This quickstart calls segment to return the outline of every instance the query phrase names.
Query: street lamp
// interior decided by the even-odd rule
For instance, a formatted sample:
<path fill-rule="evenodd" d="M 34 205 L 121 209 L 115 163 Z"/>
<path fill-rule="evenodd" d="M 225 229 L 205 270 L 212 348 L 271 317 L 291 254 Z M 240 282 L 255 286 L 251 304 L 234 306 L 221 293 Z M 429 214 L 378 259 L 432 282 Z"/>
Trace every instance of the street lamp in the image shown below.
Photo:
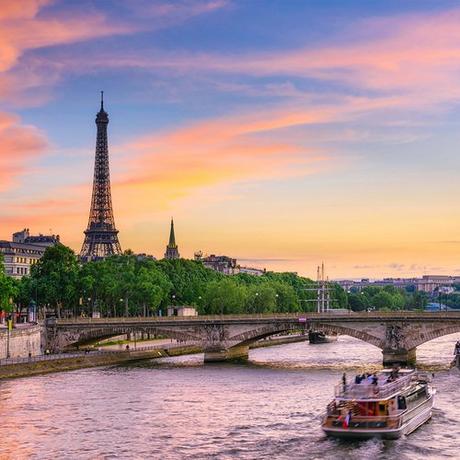
<path fill-rule="evenodd" d="M 10 358 L 10 333 L 12 329 L 12 321 L 11 312 L 7 318 L 7 348 L 6 357 L 7 359 Z"/>

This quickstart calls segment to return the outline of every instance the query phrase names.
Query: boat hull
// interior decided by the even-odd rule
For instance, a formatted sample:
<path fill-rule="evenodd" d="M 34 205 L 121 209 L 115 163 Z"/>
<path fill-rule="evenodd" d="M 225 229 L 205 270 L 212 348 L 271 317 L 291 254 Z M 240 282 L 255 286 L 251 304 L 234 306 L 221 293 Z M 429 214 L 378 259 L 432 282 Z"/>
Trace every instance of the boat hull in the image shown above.
<path fill-rule="evenodd" d="M 308 337 L 309 339 L 309 343 L 312 344 L 320 344 L 329 343 L 337 341 L 337 335 L 324 335 L 317 332 L 310 332 Z"/>

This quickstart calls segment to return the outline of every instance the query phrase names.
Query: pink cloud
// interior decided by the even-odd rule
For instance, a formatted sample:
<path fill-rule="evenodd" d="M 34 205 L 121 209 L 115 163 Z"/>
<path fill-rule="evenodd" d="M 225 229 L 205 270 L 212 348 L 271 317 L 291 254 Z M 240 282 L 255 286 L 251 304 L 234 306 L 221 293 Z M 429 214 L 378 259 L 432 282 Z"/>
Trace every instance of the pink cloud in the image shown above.
<path fill-rule="evenodd" d="M 26 0 L 23 2 L 9 2 L 7 7 L 2 9 L 0 16 L 0 25 L 2 32 L 0 36 L 0 71 L 5 71 L 12 68 L 17 62 L 20 56 L 27 50 L 50 46 L 61 45 L 103 36 L 132 32 L 134 28 L 111 21 L 107 21 L 103 14 L 94 12 L 90 15 L 79 15 L 68 17 L 43 17 L 39 14 L 42 7 L 52 2 L 40 0 Z M 18 8 L 19 3 L 25 8 Z"/>
<path fill-rule="evenodd" d="M 422 104 L 446 103 L 460 97 L 460 85 L 458 77 L 460 69 L 460 8 L 438 13 L 426 13 L 375 19 L 357 22 L 354 27 L 360 29 L 360 39 L 355 41 L 351 30 L 341 42 L 297 49 L 272 52 L 231 54 L 187 53 L 154 53 L 147 57 L 134 53 L 104 57 L 98 64 L 107 67 L 131 67 L 148 69 L 156 72 L 177 75 L 187 74 L 190 79 L 199 75 L 229 75 L 235 78 L 239 75 L 302 77 L 338 82 L 348 86 L 373 91 L 379 94 L 392 94 L 409 97 L 400 99 L 401 103 L 418 107 Z M 246 83 L 227 83 L 220 78 L 216 86 L 225 91 L 246 92 L 256 94 L 261 90 L 258 82 L 253 89 Z M 287 97 L 299 98 L 303 96 L 288 84 L 280 87 L 272 88 L 275 93 Z M 270 88 L 265 88 L 267 96 Z"/>
<path fill-rule="evenodd" d="M 41 14 L 46 6 L 53 2 L 49 0 L 24 0 L 20 2 L 2 2 L 0 10 L 0 96 L 4 101 L 14 99 L 16 103 L 29 89 L 35 89 L 55 83 L 60 77 L 54 65 L 44 73 L 36 70 L 32 62 L 18 70 L 16 65 L 26 51 L 43 47 L 61 45 L 108 35 L 131 32 L 134 28 L 107 21 L 103 14 L 98 13 L 74 15 L 67 17 L 55 17 L 45 14 Z M 16 177 L 32 167 L 34 159 L 45 152 L 48 144 L 45 134 L 34 127 L 22 125 L 18 117 L 12 114 L 0 113 L 0 188 L 5 189 L 16 181 Z M 37 91 L 27 102 L 31 105 L 43 102 L 43 94 Z"/>
<path fill-rule="evenodd" d="M 43 153 L 48 145 L 48 142 L 45 135 L 36 128 L 32 126 L 22 125 L 19 118 L 10 114 L 0 112 L 0 189 L 4 189 L 13 183 L 15 176 L 23 172 L 31 161 L 37 156 Z"/>
<path fill-rule="evenodd" d="M 141 7 L 137 6 L 137 8 L 144 17 L 150 15 L 156 17 L 168 18 L 178 20 L 184 20 L 196 16 L 219 10 L 229 5 L 229 0 L 224 0 L 176 0 L 178 1 L 168 3 L 164 2 L 160 2 L 152 4 L 151 2 L 145 3 L 141 3 Z"/>

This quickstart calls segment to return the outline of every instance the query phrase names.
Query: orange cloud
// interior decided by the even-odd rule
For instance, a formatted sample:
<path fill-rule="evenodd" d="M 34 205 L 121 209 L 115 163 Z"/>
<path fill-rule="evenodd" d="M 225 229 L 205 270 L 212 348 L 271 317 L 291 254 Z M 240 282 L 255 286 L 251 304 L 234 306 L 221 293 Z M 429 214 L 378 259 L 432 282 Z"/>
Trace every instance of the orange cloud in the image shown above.
<path fill-rule="evenodd" d="M 116 149 L 129 152 L 123 162 L 123 169 L 129 168 L 121 184 L 128 187 L 161 188 L 164 196 L 165 189 L 174 197 L 181 196 L 192 189 L 207 187 L 214 184 L 251 180 L 277 179 L 310 173 L 326 160 L 327 156 L 324 152 L 304 147 L 288 140 L 273 139 L 263 134 L 275 129 L 303 123 L 310 123 L 322 121 L 326 116 L 319 111 L 315 114 L 311 113 L 298 113 L 256 114 L 218 120 L 204 121 L 163 134 L 143 137 Z"/>
<path fill-rule="evenodd" d="M 169 206 L 171 201 L 220 186 L 250 181 L 279 180 L 304 176 L 328 169 L 340 167 L 345 160 L 331 150 L 314 147 L 315 135 L 298 131 L 293 135 L 292 129 L 300 126 L 344 122 L 361 116 L 370 111 L 383 110 L 400 103 L 397 97 L 375 99 L 359 98 L 344 98 L 335 105 L 316 106 L 311 109 L 292 107 L 275 108 L 216 119 L 206 120 L 163 133 L 144 136 L 112 149 L 122 156 L 115 156 L 116 168 L 123 172 L 115 176 L 115 187 L 120 186 L 117 198 L 122 213 L 142 215 Z"/>

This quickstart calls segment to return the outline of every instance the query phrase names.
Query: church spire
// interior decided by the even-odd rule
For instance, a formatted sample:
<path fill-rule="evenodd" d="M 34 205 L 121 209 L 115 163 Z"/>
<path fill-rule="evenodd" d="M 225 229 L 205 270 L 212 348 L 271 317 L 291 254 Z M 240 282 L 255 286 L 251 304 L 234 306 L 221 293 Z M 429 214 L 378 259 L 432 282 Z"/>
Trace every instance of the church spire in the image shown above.
<path fill-rule="evenodd" d="M 175 237 L 174 224 L 173 218 L 171 218 L 170 233 L 169 238 L 169 242 L 166 248 L 166 251 L 164 257 L 166 259 L 176 259 L 180 258 L 180 255 L 178 251 L 178 247 L 176 243 Z"/>
<path fill-rule="evenodd" d="M 174 222 L 172 217 L 171 219 L 170 234 L 169 238 L 169 242 L 168 246 L 173 248 L 176 247 L 175 237 L 174 226 Z"/>

